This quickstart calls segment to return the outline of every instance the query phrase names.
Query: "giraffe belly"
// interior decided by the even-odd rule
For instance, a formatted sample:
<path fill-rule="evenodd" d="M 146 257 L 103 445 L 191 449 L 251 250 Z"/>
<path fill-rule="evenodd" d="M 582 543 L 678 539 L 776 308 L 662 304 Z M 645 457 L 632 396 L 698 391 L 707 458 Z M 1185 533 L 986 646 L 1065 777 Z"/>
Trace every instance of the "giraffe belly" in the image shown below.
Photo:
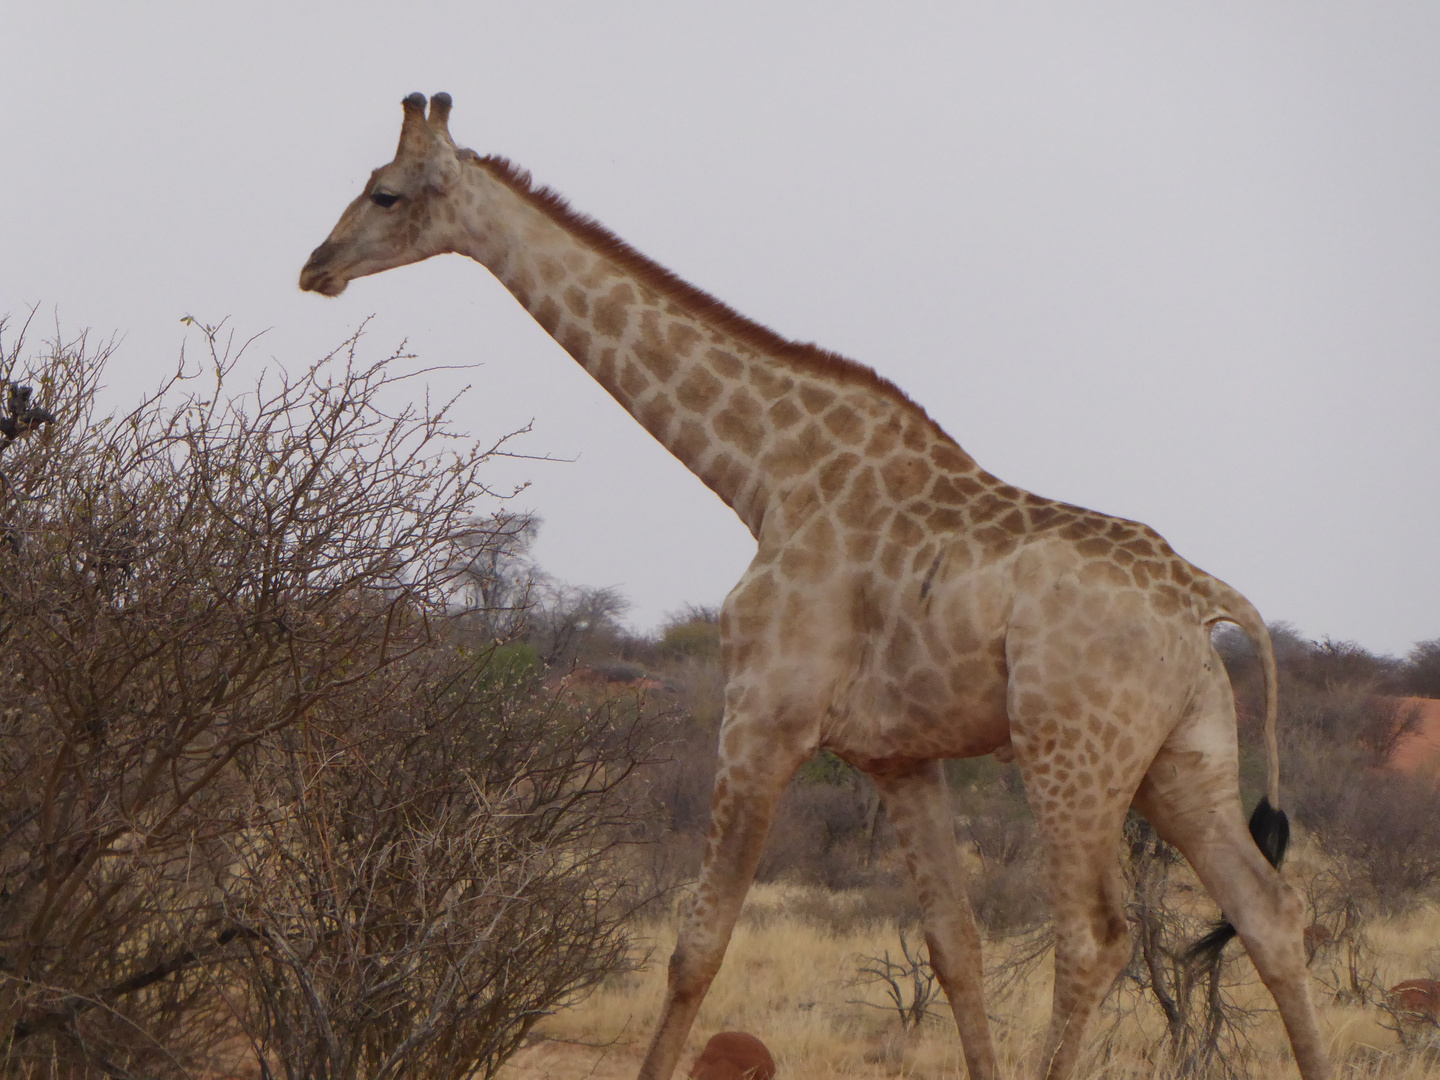
<path fill-rule="evenodd" d="M 955 664 L 929 667 L 900 677 L 882 669 L 856 682 L 847 698 L 831 715 L 823 733 L 822 746 L 865 771 L 884 771 L 906 762 L 979 756 L 1008 748 L 1010 740 L 1003 638 L 997 638 L 993 647 Z"/>
<path fill-rule="evenodd" d="M 881 593 L 886 601 L 876 604 L 878 617 L 854 654 L 860 657 L 854 681 L 840 697 L 822 733 L 822 745 L 864 770 L 882 770 L 913 761 L 979 756 L 1009 747 L 1010 733 L 1007 705 L 1008 677 L 1005 642 L 1013 589 L 1011 560 L 953 560 L 948 551 L 934 561 L 934 572 L 911 575 Z"/>

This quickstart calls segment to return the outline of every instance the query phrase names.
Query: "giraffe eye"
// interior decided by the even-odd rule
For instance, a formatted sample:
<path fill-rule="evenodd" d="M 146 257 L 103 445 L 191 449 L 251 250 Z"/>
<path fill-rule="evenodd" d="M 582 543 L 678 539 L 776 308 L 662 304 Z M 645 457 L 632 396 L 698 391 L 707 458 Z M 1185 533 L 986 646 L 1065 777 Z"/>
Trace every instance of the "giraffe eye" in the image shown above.
<path fill-rule="evenodd" d="M 399 200 L 400 196 L 390 193 L 375 191 L 370 197 L 372 202 L 383 208 L 388 208 L 393 206 Z"/>

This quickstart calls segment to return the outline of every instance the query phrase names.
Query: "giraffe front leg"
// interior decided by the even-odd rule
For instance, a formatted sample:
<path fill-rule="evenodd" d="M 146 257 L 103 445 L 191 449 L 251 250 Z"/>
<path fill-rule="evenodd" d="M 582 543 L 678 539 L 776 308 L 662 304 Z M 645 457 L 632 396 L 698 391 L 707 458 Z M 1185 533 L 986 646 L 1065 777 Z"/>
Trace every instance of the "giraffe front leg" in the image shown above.
<path fill-rule="evenodd" d="M 968 898 L 958 852 L 948 794 L 940 761 L 927 761 L 898 772 L 873 774 L 913 879 L 922 911 L 930 962 L 948 998 L 959 1031 L 970 1080 L 994 1080 L 998 1075 L 984 999 L 980 934 Z"/>
<path fill-rule="evenodd" d="M 669 963 L 667 989 L 659 1018 L 639 1074 L 640 1080 L 670 1080 L 699 1009 L 721 964 L 743 901 L 753 878 L 779 800 L 796 767 L 814 751 L 775 744 L 773 732 L 759 732 L 760 724 L 727 718 L 721 732 L 721 751 L 712 800 L 711 827 L 696 890 L 681 915 L 677 944 Z M 726 747 L 747 749 L 727 753 Z"/>

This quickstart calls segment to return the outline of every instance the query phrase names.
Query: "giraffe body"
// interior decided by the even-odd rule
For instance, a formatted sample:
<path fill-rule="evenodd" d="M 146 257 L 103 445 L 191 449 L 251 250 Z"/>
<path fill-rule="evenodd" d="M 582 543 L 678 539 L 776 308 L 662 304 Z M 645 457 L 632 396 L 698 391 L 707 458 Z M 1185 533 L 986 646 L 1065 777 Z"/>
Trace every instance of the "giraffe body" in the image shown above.
<path fill-rule="evenodd" d="M 946 757 L 1015 756 L 1046 847 L 1057 940 L 1054 1012 L 1041 1071 L 1056 1080 L 1072 1073 L 1086 1024 L 1130 953 L 1118 850 L 1124 816 L 1133 801 L 1188 858 L 1236 927 L 1278 1003 L 1305 1080 L 1331 1075 L 1311 1005 L 1302 943 L 1303 905 L 1250 841 L 1238 799 L 1235 715 L 1230 687 L 1208 633 L 1222 619 L 1238 623 L 1257 644 L 1266 671 L 1271 803 L 1279 804 L 1274 749 L 1274 662 L 1263 620 L 1238 592 L 1183 560 L 1149 527 L 1033 495 L 992 477 L 893 385 L 848 359 L 779 338 L 656 266 L 503 161 L 456 149 L 448 133 L 449 96 L 408 97 L 396 160 L 378 170 L 301 272 L 302 288 L 336 296 L 352 279 L 449 251 L 479 260 L 616 400 L 735 511 L 758 541 L 756 557 L 721 609 L 721 636 L 727 683 L 709 838 L 697 890 L 683 917 L 665 1001 L 641 1077 L 668 1080 L 726 947 L 781 793 L 796 768 L 823 747 L 868 772 L 880 788 L 918 892 L 931 961 L 953 1007 L 971 1077 L 997 1076 L 981 985 L 980 936 L 966 896 L 940 762 Z"/>

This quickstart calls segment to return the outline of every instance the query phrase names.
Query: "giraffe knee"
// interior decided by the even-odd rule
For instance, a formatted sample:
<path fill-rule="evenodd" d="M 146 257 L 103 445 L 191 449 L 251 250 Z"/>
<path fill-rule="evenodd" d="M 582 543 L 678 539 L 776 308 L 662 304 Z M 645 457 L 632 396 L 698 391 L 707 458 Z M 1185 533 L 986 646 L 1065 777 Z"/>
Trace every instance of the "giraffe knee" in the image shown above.
<path fill-rule="evenodd" d="M 1112 974 L 1128 961 L 1132 948 L 1129 923 L 1126 913 L 1127 894 L 1123 883 L 1115 875 L 1106 878 L 1102 883 L 1095 911 L 1091 914 L 1090 925 L 1097 952 L 1098 966 Z"/>
<path fill-rule="evenodd" d="M 1108 952 L 1118 948 L 1128 948 L 1130 940 L 1129 924 L 1123 902 L 1112 902 L 1106 905 L 1099 923 L 1097 939 Z"/>
<path fill-rule="evenodd" d="M 1133 947 L 1127 924 L 1122 929 L 1108 920 L 1098 927 L 1092 925 L 1072 930 L 1068 941 L 1057 941 L 1057 977 L 1062 968 L 1072 980 L 1084 984 L 1097 982 L 1106 984 L 1129 960 Z"/>
<path fill-rule="evenodd" d="M 681 1001 L 696 1000 L 703 996 L 720 968 L 721 955 L 711 956 L 710 951 L 691 947 L 682 941 L 673 952 L 669 963 L 667 980 L 669 992 Z"/>
<path fill-rule="evenodd" d="M 1102 945 L 1101 969 L 1106 975 L 1107 979 L 1113 979 L 1130 960 L 1134 947 L 1127 921 L 1122 917 L 1117 928 L 1113 928 L 1111 934 Z"/>
<path fill-rule="evenodd" d="M 1093 953 L 1092 973 L 1106 986 L 1130 959 L 1133 949 L 1129 925 L 1123 910 L 1110 910 L 1092 927 Z"/>
<path fill-rule="evenodd" d="M 1288 883 L 1277 879 L 1266 897 L 1267 903 L 1254 905 L 1246 918 L 1235 920 L 1236 928 L 1251 955 L 1260 966 L 1267 967 L 1273 964 L 1304 966 L 1304 929 L 1307 922 L 1305 903 L 1299 891 Z"/>
<path fill-rule="evenodd" d="M 1302 933 L 1306 922 L 1306 911 L 1305 902 L 1299 890 L 1288 882 L 1282 880 L 1278 883 L 1278 917 L 1286 926 L 1297 934 Z"/>
<path fill-rule="evenodd" d="M 1094 979 L 1107 983 L 1129 960 L 1133 947 L 1125 908 L 1108 897 L 1102 897 L 1088 916 L 1077 921 L 1068 934 L 1069 941 L 1063 945 L 1068 961 L 1067 965 L 1078 979 L 1087 983 Z"/>
<path fill-rule="evenodd" d="M 1257 905 L 1265 929 L 1273 933 L 1299 939 L 1306 924 L 1306 912 L 1305 903 L 1298 889 L 1276 876 L 1269 888 L 1265 890 L 1267 903 Z"/>

